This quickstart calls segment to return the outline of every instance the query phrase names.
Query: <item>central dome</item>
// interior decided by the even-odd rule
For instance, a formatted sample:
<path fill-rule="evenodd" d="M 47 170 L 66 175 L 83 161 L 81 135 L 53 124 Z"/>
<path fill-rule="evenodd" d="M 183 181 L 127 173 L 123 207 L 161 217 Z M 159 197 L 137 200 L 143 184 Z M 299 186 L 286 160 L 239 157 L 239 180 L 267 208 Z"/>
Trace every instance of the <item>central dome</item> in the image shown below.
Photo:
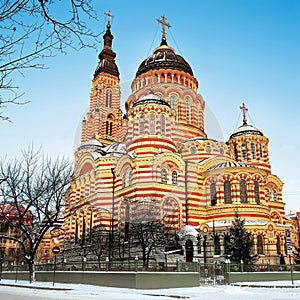
<path fill-rule="evenodd" d="M 154 50 L 153 54 L 144 60 L 140 65 L 136 74 L 136 77 L 150 70 L 169 69 L 183 71 L 193 76 L 193 72 L 190 66 L 183 57 L 175 53 L 173 49 L 167 45 L 161 45 Z"/>

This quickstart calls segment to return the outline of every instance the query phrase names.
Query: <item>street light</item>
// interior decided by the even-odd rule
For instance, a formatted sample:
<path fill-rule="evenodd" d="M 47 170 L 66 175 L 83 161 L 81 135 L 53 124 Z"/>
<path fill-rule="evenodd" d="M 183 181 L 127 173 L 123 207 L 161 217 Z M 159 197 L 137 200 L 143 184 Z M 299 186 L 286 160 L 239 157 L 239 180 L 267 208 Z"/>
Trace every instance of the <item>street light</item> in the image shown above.
<path fill-rule="evenodd" d="M 110 222 L 110 226 L 109 243 L 109 259 L 110 261 L 113 255 L 113 251 L 114 233 L 114 228 L 113 230 L 114 222 L 114 217 L 115 193 L 115 175 L 114 168 L 111 168 L 112 176 L 112 206 Z"/>
<path fill-rule="evenodd" d="M 5 245 L 1 244 L 0 247 L 0 280 L 2 279 L 3 265 L 4 261 Z"/>

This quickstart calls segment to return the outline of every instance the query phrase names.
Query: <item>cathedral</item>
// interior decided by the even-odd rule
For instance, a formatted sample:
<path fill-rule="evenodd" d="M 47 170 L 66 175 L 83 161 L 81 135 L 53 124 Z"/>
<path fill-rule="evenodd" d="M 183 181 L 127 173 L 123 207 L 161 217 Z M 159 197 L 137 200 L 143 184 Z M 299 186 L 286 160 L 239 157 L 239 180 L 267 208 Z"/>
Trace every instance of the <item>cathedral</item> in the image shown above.
<path fill-rule="evenodd" d="M 278 263 L 281 255 L 286 256 L 286 228 L 291 231 L 293 245 L 298 245 L 292 222 L 286 218 L 282 196 L 283 182 L 272 172 L 269 158 L 268 139 L 261 130 L 248 123 L 245 103 L 240 106 L 243 113 L 243 122 L 231 135 L 227 141 L 217 141 L 208 137 L 205 131 L 204 116 L 205 101 L 198 90 L 198 82 L 193 73 L 191 65 L 168 44 L 166 30 L 170 26 L 164 16 L 157 20 L 162 27 L 161 43 L 154 49 L 152 54 L 140 63 L 131 85 L 131 93 L 125 104 L 125 111 L 121 111 L 120 96 L 120 75 L 113 46 L 113 38 L 109 16 L 104 37 L 103 48 L 98 57 L 99 61 L 94 74 L 90 94 L 89 110 L 82 121 L 81 142 L 75 153 L 74 171 L 70 188 L 66 196 L 66 208 L 63 226 L 63 234 L 59 236 L 61 247 L 68 248 L 79 240 L 89 236 L 96 228 L 105 228 L 110 231 L 119 230 L 130 231 L 130 220 L 135 211 L 136 203 L 154 203 L 155 209 L 162 219 L 167 215 L 172 225 L 172 229 L 176 231 L 182 251 L 180 255 L 183 261 L 213 261 L 224 256 L 228 230 L 237 213 L 245 222 L 245 227 L 252 235 L 254 244 L 253 253 L 258 254 L 260 263 Z"/>

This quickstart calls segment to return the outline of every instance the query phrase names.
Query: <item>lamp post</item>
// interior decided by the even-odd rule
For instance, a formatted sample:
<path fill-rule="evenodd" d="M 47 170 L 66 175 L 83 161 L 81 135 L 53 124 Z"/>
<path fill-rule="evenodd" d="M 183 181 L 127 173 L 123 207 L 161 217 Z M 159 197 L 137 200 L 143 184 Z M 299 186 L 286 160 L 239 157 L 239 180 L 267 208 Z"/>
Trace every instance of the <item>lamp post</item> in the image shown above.
<path fill-rule="evenodd" d="M 5 248 L 5 245 L 1 244 L 0 247 L 0 282 L 2 278 L 3 267 L 4 259 Z"/>
<path fill-rule="evenodd" d="M 114 168 L 111 168 L 112 176 L 112 205 L 110 221 L 110 225 L 109 242 L 109 259 L 110 261 L 113 255 L 113 250 L 114 232 L 114 228 L 113 230 L 114 223 L 114 219 L 115 193 L 115 175 Z"/>

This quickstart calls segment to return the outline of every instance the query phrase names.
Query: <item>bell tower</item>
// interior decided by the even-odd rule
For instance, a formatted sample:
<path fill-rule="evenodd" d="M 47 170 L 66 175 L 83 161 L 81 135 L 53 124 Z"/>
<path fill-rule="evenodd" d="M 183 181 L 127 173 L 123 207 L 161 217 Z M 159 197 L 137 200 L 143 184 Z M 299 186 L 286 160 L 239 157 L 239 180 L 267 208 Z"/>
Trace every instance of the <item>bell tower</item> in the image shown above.
<path fill-rule="evenodd" d="M 271 168 L 269 158 L 268 143 L 269 141 L 267 137 L 265 137 L 261 131 L 252 125 L 248 124 L 247 117 L 247 113 L 248 109 L 243 102 L 240 108 L 243 114 L 243 124 L 237 128 L 228 141 L 230 148 L 232 158 L 239 162 L 242 162 L 257 167 L 261 168 L 267 171 L 267 172 L 271 172 Z"/>
<path fill-rule="evenodd" d="M 103 37 L 104 43 L 103 48 L 98 57 L 99 61 L 93 77 L 90 95 L 90 104 L 89 111 L 82 122 L 82 129 L 81 144 L 93 138 L 95 138 L 104 145 L 109 145 L 115 142 L 121 141 L 123 137 L 122 122 L 122 112 L 120 108 L 120 86 L 119 71 L 115 61 L 116 55 L 112 48 L 113 35 L 111 33 L 111 20 L 113 16 L 109 11 L 105 13 L 108 19 L 106 27 L 106 31 Z"/>

